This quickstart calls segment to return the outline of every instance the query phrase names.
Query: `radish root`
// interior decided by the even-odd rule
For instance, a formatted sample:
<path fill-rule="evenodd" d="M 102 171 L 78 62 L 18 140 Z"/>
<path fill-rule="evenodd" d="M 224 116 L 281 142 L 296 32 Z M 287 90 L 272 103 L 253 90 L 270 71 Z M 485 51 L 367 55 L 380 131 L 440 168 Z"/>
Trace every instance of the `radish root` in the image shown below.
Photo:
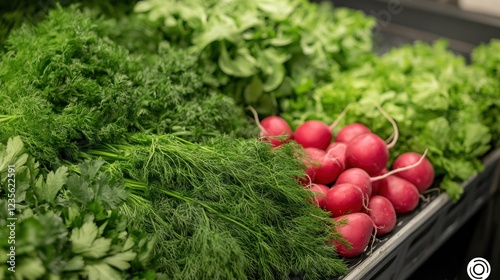
<path fill-rule="evenodd" d="M 362 200 L 363 206 L 363 208 L 367 210 L 365 211 L 370 211 L 369 207 L 368 209 L 369 200 L 369 196 L 366 194 L 364 194 L 363 197 L 363 202 Z"/>
<path fill-rule="evenodd" d="M 376 236 L 378 227 L 377 227 L 374 222 L 373 224 L 374 230 L 376 232 L 372 233 L 372 241 L 370 246 L 370 250 L 369 254 L 371 255 L 373 253 L 373 249 L 375 241 L 376 240 L 378 240 Z"/>
<path fill-rule="evenodd" d="M 348 104 L 346 107 L 337 118 L 329 127 L 330 130 L 333 130 L 339 123 L 344 117 L 349 110 L 351 105 L 352 104 Z"/>
<path fill-rule="evenodd" d="M 426 195 L 424 194 L 429 194 L 435 192 L 439 193 L 438 194 L 442 191 L 438 188 L 432 188 L 428 189 L 422 193 L 422 194 Z"/>
<path fill-rule="evenodd" d="M 393 118 L 388 115 L 382 108 L 379 104 L 374 101 L 373 101 L 375 104 L 380 113 L 392 124 L 394 130 L 393 133 L 394 135 L 391 142 L 387 144 L 387 148 L 390 149 L 394 147 L 397 142 L 399 135 L 398 127 L 396 123 Z"/>
<path fill-rule="evenodd" d="M 261 131 L 262 132 L 266 135 L 268 135 L 267 131 L 266 130 L 261 124 L 259 120 L 258 114 L 255 109 L 251 106 L 247 106 L 247 110 L 248 108 L 252 113 L 254 117 L 254 119 L 257 125 Z M 260 139 L 265 138 L 262 136 L 258 138 Z"/>
<path fill-rule="evenodd" d="M 411 169 L 419 165 L 427 155 L 428 149 L 426 149 L 423 154 L 417 162 L 411 165 L 410 165 L 392 170 L 389 172 L 385 174 L 378 176 L 370 178 L 370 180 L 371 182 L 383 179 L 394 174 Z"/>
<path fill-rule="evenodd" d="M 430 202 L 430 198 L 427 197 L 421 194 L 419 196 L 421 200 L 427 203 Z"/>

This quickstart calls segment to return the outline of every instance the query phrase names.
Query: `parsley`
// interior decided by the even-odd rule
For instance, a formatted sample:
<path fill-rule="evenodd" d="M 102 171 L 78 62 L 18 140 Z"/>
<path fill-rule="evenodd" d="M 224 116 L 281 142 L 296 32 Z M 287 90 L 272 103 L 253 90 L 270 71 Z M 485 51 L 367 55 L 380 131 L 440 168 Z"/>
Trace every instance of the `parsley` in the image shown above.
<path fill-rule="evenodd" d="M 9 236 L 9 229 L 6 224 L 8 217 L 12 217 L 7 211 L 7 165 L 14 164 L 16 174 L 16 236 L 14 244 L 8 243 L 7 239 L 2 239 L 0 246 L 1 259 L 5 264 L 7 253 L 11 251 L 11 246 L 15 246 L 16 262 L 14 275 L 4 266 L 0 269 L 0 278 L 15 275 L 16 279 L 38 279 L 42 278 L 61 279 L 123 279 L 127 277 L 137 277 L 143 279 L 154 279 L 154 271 L 148 270 L 152 267 L 149 262 L 152 256 L 152 246 L 156 239 L 137 231 L 130 231 L 125 216 L 119 214 L 119 208 L 127 197 L 123 182 L 110 178 L 109 174 L 101 171 L 102 161 L 85 161 L 79 165 L 78 170 L 82 175 L 70 174 L 68 168 L 63 166 L 54 171 L 50 171 L 44 176 L 33 158 L 26 154 L 20 137 L 9 138 L 7 145 L 0 144 L 0 220 L 2 236 Z M 115 194 L 110 202 L 111 194 Z"/>

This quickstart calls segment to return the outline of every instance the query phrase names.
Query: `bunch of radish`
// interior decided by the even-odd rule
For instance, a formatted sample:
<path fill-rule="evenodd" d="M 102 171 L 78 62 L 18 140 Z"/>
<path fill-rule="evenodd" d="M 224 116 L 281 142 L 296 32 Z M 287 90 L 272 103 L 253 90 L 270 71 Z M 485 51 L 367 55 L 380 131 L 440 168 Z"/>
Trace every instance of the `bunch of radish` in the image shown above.
<path fill-rule="evenodd" d="M 347 107 L 333 124 L 329 125 L 317 120 L 307 121 L 297 127 L 294 133 L 285 120 L 277 116 L 270 116 L 259 122 L 254 110 L 254 116 L 261 130 L 260 140 L 270 142 L 275 148 L 289 141 L 295 141 L 304 149 L 301 158 L 305 165 L 306 178 L 300 178 L 300 182 L 314 193 L 314 203 L 319 207 L 329 212 L 334 220 L 346 222 L 335 228 L 346 243 L 332 242 L 340 256 L 350 258 L 358 256 L 365 251 L 373 234 L 377 236 L 385 235 L 394 229 L 398 215 L 411 212 L 418 206 L 421 194 L 431 186 L 434 180 L 434 169 L 431 163 L 426 157 L 427 150 L 422 154 L 414 152 L 406 152 L 397 157 L 389 169 L 389 150 L 394 147 L 398 139 L 397 123 L 377 104 L 378 109 L 393 126 L 394 134 L 386 141 L 362 124 L 354 123 L 346 125 L 333 137 L 332 131 L 347 112 Z"/>

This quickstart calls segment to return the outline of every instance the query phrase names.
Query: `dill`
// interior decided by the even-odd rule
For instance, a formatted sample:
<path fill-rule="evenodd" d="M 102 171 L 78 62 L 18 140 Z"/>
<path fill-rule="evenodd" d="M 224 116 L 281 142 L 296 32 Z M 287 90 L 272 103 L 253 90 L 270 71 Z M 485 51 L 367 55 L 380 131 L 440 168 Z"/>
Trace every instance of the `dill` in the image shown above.
<path fill-rule="evenodd" d="M 273 151 L 266 143 L 255 140 L 237 140 L 227 137 L 218 137 L 203 146 L 183 140 L 173 135 L 162 135 L 134 134 L 127 137 L 128 144 L 109 144 L 82 152 L 88 157 L 99 156 L 114 166 L 115 175 L 127 177 L 126 182 L 138 196 L 142 196 L 151 203 L 128 205 L 132 208 L 150 209 L 130 218 L 137 226 L 159 236 L 156 252 L 159 271 L 166 274 L 169 279 L 287 279 L 292 275 L 302 274 L 306 279 L 322 279 L 341 275 L 345 270 L 345 264 L 337 258 L 333 247 L 326 244 L 329 239 L 338 238 L 332 229 L 331 220 L 325 212 L 312 206 L 308 201 L 309 193 L 299 185 L 294 178 L 302 175 L 301 163 L 294 158 L 292 144 Z"/>

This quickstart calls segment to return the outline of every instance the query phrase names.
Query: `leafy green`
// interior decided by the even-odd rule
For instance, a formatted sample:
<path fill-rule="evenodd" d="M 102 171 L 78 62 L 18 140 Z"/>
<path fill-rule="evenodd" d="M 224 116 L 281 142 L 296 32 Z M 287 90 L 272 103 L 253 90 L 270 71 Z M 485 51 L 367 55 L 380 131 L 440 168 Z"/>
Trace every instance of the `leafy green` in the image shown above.
<path fill-rule="evenodd" d="M 5 118 L 0 135 L 0 140 L 6 141 L 12 135 L 20 135 L 31 153 L 44 164 L 59 165 L 61 157 L 74 161 L 80 147 L 119 139 L 126 131 L 146 131 L 154 133 L 173 133 L 189 140 L 201 142 L 216 135 L 232 133 L 236 136 L 246 136 L 254 132 L 242 110 L 228 97 L 204 87 L 203 69 L 198 66 L 195 57 L 180 49 L 170 47 L 166 43 L 156 47 L 157 56 L 132 52 L 117 43 L 125 41 L 114 30 L 120 24 L 119 30 L 137 30 L 121 26 L 126 24 L 135 25 L 140 19 L 123 21 L 99 19 L 92 11 L 80 12 L 73 7 L 66 9 L 58 8 L 50 12 L 46 19 L 37 26 L 24 26 L 12 33 L 7 42 L 8 52 L 3 55 L 0 64 L 0 97 L 3 102 L 0 112 Z M 116 42 L 108 38 L 116 38 Z"/>
<path fill-rule="evenodd" d="M 100 156 L 109 163 L 109 170 L 120 176 L 127 178 L 127 184 L 133 193 L 146 199 L 143 203 L 128 203 L 132 220 L 137 226 L 159 236 L 155 251 L 160 270 L 170 279 L 287 279 L 293 275 L 302 275 L 307 279 L 320 279 L 338 276 L 345 272 L 345 264 L 337 258 L 334 247 L 327 244 L 327 240 L 340 238 L 332 229 L 334 223 L 325 212 L 313 206 L 308 200 L 310 193 L 297 183 L 296 177 L 303 176 L 302 164 L 293 156 L 297 147 L 287 145 L 274 150 L 266 143 L 255 140 L 237 140 L 227 137 L 218 137 L 203 145 L 191 143 L 172 135 L 147 135 L 135 134 L 129 135 L 127 144 L 111 144 L 85 151 L 84 157 Z"/>
<path fill-rule="evenodd" d="M 17 0 L 15 1 L 2 1 L 0 4 L 0 52 L 3 51 L 5 41 L 11 32 L 25 23 L 30 23 L 35 24 L 44 19 L 49 11 L 59 5 L 67 6 L 76 3 L 83 7 L 90 7 L 102 14 L 116 18 L 120 18 L 132 11 L 133 5 L 138 1 L 136 0 L 57 0 L 36 1 L 28 0 Z"/>
<path fill-rule="evenodd" d="M 330 124 L 350 103 L 350 110 L 336 131 L 344 124 L 355 122 L 362 122 L 383 138 L 388 138 L 393 132 L 392 127 L 375 108 L 373 101 L 381 104 L 385 111 L 399 124 L 399 140 L 391 152 L 392 159 L 402 153 L 409 151 L 423 152 L 428 147 L 428 156 L 435 168 L 438 178 L 443 177 L 442 189 L 447 191 L 453 200 L 458 200 L 462 191 L 459 184 L 482 169 L 480 158 L 492 148 L 492 131 L 498 131 L 498 117 L 494 110 L 498 110 L 499 79 L 488 76 L 483 69 L 467 65 L 463 57 L 458 56 L 449 51 L 445 41 L 439 41 L 432 45 L 419 42 L 414 44 L 393 49 L 379 58 L 374 58 L 361 67 L 339 74 L 333 82 L 316 90 L 312 98 L 289 102 L 289 109 L 282 116 L 291 122 L 293 127 L 308 119 L 320 119 Z"/>
<path fill-rule="evenodd" d="M 10 260 L 7 254 L 15 253 L 15 266 L 9 265 L 15 272 L 8 270 L 5 265 L 0 268 L 0 278 L 25 279 L 124 279 L 124 277 L 136 277 L 142 279 L 154 279 L 154 271 L 148 270 L 153 267 L 150 263 L 152 252 L 150 248 L 156 239 L 138 231 L 129 230 L 126 216 L 119 215 L 119 208 L 128 197 L 122 180 L 119 184 L 107 184 L 117 180 L 109 180 L 109 174 L 101 171 L 102 162 L 87 161 L 79 165 L 78 171 L 82 176 L 73 174 L 68 177 L 68 168 L 63 166 L 54 171 L 49 171 L 47 176 L 42 175 L 38 163 L 24 152 L 24 146 L 19 136 L 9 139 L 6 145 L 0 144 L 0 162 L 9 164 L 0 169 L 1 178 L 0 185 L 0 232 L 2 236 L 11 236 L 9 225 L 14 221 L 16 237 L 11 239 L 3 238 L 0 242 L 1 261 L 5 263 Z M 11 197 L 7 179 L 8 174 L 15 174 L 15 192 L 16 210 L 8 210 L 7 203 L 12 203 L 6 199 Z M 106 200 L 110 198 L 101 196 L 102 193 L 115 193 L 116 197 L 112 203 Z M 83 196 L 84 191 L 76 192 L 70 190 L 84 190 L 93 194 L 92 199 Z M 8 168 L 11 163 L 14 167 Z"/>
<path fill-rule="evenodd" d="M 473 66 L 483 70 L 493 79 L 497 81 L 497 84 L 491 85 L 492 91 L 496 92 L 498 97 L 500 94 L 500 39 L 493 39 L 487 44 L 483 44 L 474 49 L 471 55 L 472 58 Z M 496 143 L 496 147 L 500 146 L 500 126 L 498 125 L 500 122 L 500 98 L 496 98 L 485 114 L 486 121 L 491 129 L 493 136 L 493 142 Z"/>
<path fill-rule="evenodd" d="M 188 48 L 199 55 L 201 63 L 214 77 L 213 83 L 240 103 L 251 104 L 262 114 L 272 114 L 282 109 L 288 99 L 307 98 L 314 87 L 332 80 L 330 73 L 362 65 L 367 58 L 372 56 L 372 44 L 371 29 L 376 21 L 358 11 L 339 8 L 333 9 L 329 3 L 318 4 L 303 0 L 287 0 L 273 1 L 265 0 L 251 1 L 233 0 L 229 1 L 203 0 L 144 0 L 137 3 L 134 10 L 140 14 L 145 14 L 153 22 L 161 27 L 167 40 L 174 45 Z M 256 81 L 263 85 L 255 87 Z"/>

